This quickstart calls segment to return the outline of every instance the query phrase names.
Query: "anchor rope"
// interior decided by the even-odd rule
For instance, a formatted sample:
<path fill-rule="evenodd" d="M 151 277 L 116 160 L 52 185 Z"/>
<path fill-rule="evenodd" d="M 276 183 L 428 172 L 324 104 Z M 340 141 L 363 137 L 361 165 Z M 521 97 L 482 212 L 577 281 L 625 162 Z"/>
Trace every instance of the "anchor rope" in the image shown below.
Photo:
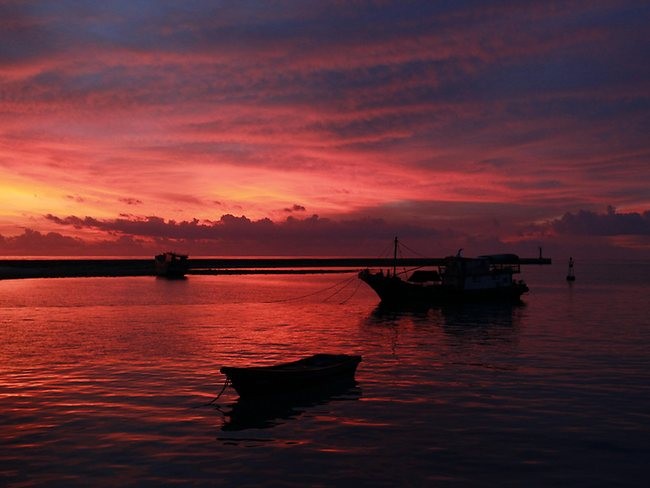
<path fill-rule="evenodd" d="M 351 295 L 347 297 L 347 298 L 340 302 L 338 303 L 341 304 L 341 305 L 346 303 L 356 294 L 360 287 L 361 283 L 360 279 L 357 283 L 357 284 Z"/>
<path fill-rule="evenodd" d="M 352 282 L 356 277 L 354 276 L 344 282 L 341 287 L 337 289 L 332 293 L 323 299 L 322 301 L 325 302 L 336 295 L 343 291 L 346 287 L 352 283 Z"/>

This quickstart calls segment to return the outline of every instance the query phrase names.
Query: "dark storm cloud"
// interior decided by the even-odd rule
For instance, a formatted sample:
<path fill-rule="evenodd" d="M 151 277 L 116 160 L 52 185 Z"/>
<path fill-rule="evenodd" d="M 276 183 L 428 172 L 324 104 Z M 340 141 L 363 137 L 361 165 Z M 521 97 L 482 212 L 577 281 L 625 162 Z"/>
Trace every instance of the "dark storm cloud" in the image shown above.
<path fill-rule="evenodd" d="M 576 213 L 566 213 L 562 217 L 552 223 L 552 228 L 557 232 L 561 234 L 569 234 L 599 236 L 636 235 L 650 235 L 650 210 L 643 213 L 632 212 L 630 213 L 617 213 L 614 209 L 610 207 L 607 213 L 599 213 L 582 210 Z"/>

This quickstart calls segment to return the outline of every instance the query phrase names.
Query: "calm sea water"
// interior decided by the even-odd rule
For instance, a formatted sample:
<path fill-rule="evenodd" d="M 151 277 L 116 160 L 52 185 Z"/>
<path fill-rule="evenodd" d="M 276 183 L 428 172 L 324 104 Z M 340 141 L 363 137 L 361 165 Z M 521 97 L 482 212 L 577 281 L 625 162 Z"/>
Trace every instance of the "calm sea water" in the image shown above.
<path fill-rule="evenodd" d="M 577 281 L 571 286 L 564 281 L 565 266 L 525 267 L 523 275 L 531 289 L 522 306 L 471 306 L 385 311 L 377 307 L 377 297 L 353 275 L 193 276 L 181 282 L 142 277 L 0 281 L 0 485 L 11 486 L 640 486 L 647 482 L 650 452 L 650 263 L 576 263 Z M 285 404 L 267 403 L 243 410 L 233 389 L 227 389 L 216 404 L 208 405 L 225 381 L 218 371 L 222 365 L 272 364 L 318 352 L 349 352 L 363 355 L 355 387 Z"/>

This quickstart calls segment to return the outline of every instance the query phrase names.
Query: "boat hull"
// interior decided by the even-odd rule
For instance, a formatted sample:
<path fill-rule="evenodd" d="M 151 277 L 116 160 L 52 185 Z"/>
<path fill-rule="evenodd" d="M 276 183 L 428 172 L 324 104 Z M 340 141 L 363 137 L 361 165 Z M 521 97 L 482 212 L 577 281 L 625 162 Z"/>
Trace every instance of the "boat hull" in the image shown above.
<path fill-rule="evenodd" d="M 528 291 L 527 285 L 521 281 L 513 282 L 505 286 L 476 289 L 462 289 L 437 283 L 429 284 L 413 283 L 403 280 L 397 276 L 389 276 L 378 273 L 374 274 L 365 270 L 359 273 L 359 278 L 370 286 L 379 297 L 382 303 L 396 304 L 409 303 L 445 304 L 446 303 L 484 301 L 499 301 L 514 302 L 519 301 L 522 294 Z"/>
<path fill-rule="evenodd" d="M 221 373 L 225 374 L 241 397 L 279 394 L 317 388 L 335 382 L 353 381 L 356 369 L 362 356 L 337 354 L 317 354 L 297 361 L 264 367 L 229 367 L 225 366 L 220 369 Z"/>

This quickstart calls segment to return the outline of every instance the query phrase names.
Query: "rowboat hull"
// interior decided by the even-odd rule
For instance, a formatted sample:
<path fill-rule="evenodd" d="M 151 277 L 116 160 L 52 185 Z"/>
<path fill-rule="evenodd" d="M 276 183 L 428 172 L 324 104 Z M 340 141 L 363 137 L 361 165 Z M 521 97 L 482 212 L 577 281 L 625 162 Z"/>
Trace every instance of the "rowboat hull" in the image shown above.
<path fill-rule="evenodd" d="M 352 381 L 358 365 L 362 356 L 338 354 L 317 354 L 297 361 L 264 367 L 232 367 L 224 366 L 220 370 L 230 381 L 234 389 L 243 397 L 279 394 L 321 387 L 325 385 L 340 381 Z"/>

